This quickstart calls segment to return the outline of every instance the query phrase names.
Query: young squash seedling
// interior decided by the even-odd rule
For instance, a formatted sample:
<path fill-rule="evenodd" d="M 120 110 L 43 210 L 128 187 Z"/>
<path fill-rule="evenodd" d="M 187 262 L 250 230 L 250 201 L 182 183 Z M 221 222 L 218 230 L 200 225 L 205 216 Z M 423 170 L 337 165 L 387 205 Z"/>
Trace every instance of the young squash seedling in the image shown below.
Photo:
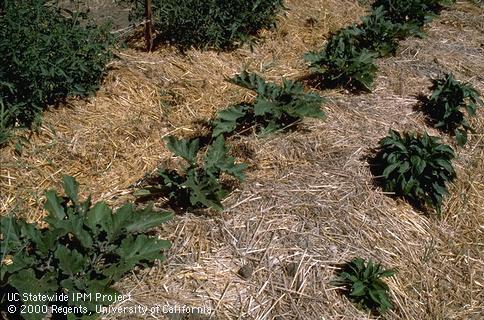
<path fill-rule="evenodd" d="M 125 204 L 113 213 L 106 203 L 100 201 L 92 206 L 90 197 L 82 203 L 78 196 L 79 185 L 73 177 L 63 176 L 63 187 L 66 195 L 62 198 L 53 190 L 47 191 L 45 207 L 49 214 L 43 220 L 49 225 L 45 227 L 8 216 L 1 216 L 1 252 L 0 288 L 2 292 L 20 293 L 21 300 L 24 295 L 58 296 L 68 293 L 69 301 L 47 301 L 31 299 L 21 301 L 29 312 L 20 315 L 18 311 L 17 316 L 30 320 L 43 319 L 49 306 L 66 307 L 80 307 L 70 315 L 69 319 L 79 318 L 86 319 L 95 317 L 99 306 L 112 304 L 107 299 L 95 300 L 96 294 L 112 298 L 119 293 L 111 286 L 124 275 L 137 266 L 148 266 L 155 260 L 163 260 L 163 250 L 170 248 L 171 242 L 150 236 L 145 233 L 172 218 L 172 214 L 168 212 L 155 212 L 149 207 L 143 210 L 135 209 L 132 204 Z M 72 300 L 73 294 L 82 297 L 92 297 L 85 300 Z M 13 303 L 2 298 L 0 305 L 4 311 L 5 303 Z"/>
<path fill-rule="evenodd" d="M 470 126 L 464 114 L 461 110 L 464 108 L 469 116 L 475 116 L 477 108 L 481 105 L 483 105 L 483 101 L 480 97 L 478 91 L 468 84 L 464 84 L 456 80 L 452 74 L 447 74 L 445 78 L 434 81 L 433 91 L 431 97 L 424 106 L 424 110 L 428 115 L 435 127 L 445 132 L 452 133 L 455 135 L 456 141 L 459 146 L 463 146 L 467 141 L 467 132 L 475 132 Z"/>
<path fill-rule="evenodd" d="M 168 149 L 178 156 L 182 158 L 187 162 L 187 166 L 180 171 L 163 169 L 159 171 L 159 179 L 157 184 L 137 191 L 135 195 L 139 197 L 149 197 L 167 195 L 168 197 L 176 207 L 186 207 L 188 202 L 191 206 L 198 207 L 210 207 L 217 210 L 223 210 L 221 202 L 227 195 L 229 191 L 220 181 L 221 174 L 225 173 L 234 177 L 240 181 L 245 179 L 244 171 L 248 166 L 245 164 L 235 164 L 235 159 L 228 155 L 228 149 L 225 144 L 224 136 L 218 136 L 213 143 L 208 148 L 204 158 L 203 165 L 198 163 L 197 158 L 200 148 L 199 139 L 187 140 L 169 136 L 166 139 Z"/>
<path fill-rule="evenodd" d="M 344 287 L 347 297 L 360 308 L 381 314 L 393 307 L 388 294 L 389 287 L 381 278 L 394 276 L 395 271 L 391 270 L 385 270 L 380 264 L 376 264 L 370 259 L 368 262 L 361 258 L 356 258 L 344 265 L 333 282 L 333 284 Z"/>
<path fill-rule="evenodd" d="M 443 198 L 448 192 L 446 184 L 452 182 L 456 175 L 451 160 L 455 157 L 453 149 L 449 145 L 441 144 L 439 138 L 430 136 L 426 133 L 422 135 L 411 133 L 404 133 L 403 135 L 391 129 L 388 136 L 379 141 L 380 148 L 374 160 L 376 166 L 375 171 L 377 178 L 381 179 L 384 191 L 393 192 L 397 195 L 410 199 L 417 205 L 426 204 L 436 209 L 439 215 Z"/>
<path fill-rule="evenodd" d="M 213 122 L 213 136 L 215 137 L 224 133 L 230 133 L 236 130 L 240 126 L 248 127 L 255 125 L 260 133 L 265 134 L 279 130 L 297 121 L 306 117 L 310 117 L 324 119 L 325 115 L 321 108 L 324 99 L 320 96 L 314 93 L 306 93 L 301 83 L 296 82 L 286 79 L 283 80 L 282 86 L 273 83 L 269 83 L 255 73 L 248 73 L 245 71 L 229 80 L 232 83 L 256 92 L 257 96 L 253 104 L 241 104 L 230 107 L 218 113 L 217 117 Z"/>

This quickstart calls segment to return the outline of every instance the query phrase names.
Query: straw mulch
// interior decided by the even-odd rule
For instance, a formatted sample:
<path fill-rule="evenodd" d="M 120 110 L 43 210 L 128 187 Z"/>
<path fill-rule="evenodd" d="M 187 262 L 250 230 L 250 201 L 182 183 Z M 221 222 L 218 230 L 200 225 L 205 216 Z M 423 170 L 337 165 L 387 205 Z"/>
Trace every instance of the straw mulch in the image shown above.
<path fill-rule="evenodd" d="M 373 93 L 356 95 L 340 90 L 320 92 L 329 100 L 324 107 L 328 118 L 324 121 L 308 120 L 298 125 L 298 130 L 266 137 L 235 137 L 230 140 L 234 155 L 249 164 L 248 177 L 224 202 L 225 212 L 204 211 L 179 215 L 160 229 L 160 237 L 173 240 L 173 247 L 166 253 L 167 259 L 152 268 L 133 272 L 116 286 L 122 293 L 131 293 L 133 300 L 120 305 L 141 305 L 149 307 L 167 304 L 211 307 L 213 319 L 365 319 L 369 316 L 358 310 L 329 283 L 339 265 L 357 256 L 373 259 L 399 272 L 388 280 L 395 309 L 383 316 L 389 319 L 483 319 L 483 257 L 484 161 L 482 112 L 471 122 L 477 130 L 465 148 L 457 148 L 456 168 L 458 176 L 444 205 L 442 218 L 422 214 L 404 201 L 390 197 L 374 186 L 367 160 L 388 129 L 427 131 L 441 136 L 446 143 L 452 144 L 454 140 L 426 126 L 424 117 L 416 108 L 418 94 L 429 94 L 430 78 L 450 72 L 484 92 L 484 22 L 482 9 L 465 0 L 459 2 L 426 27 L 428 38 L 404 40 L 395 58 L 379 59 L 380 70 Z M 321 46 L 330 32 L 356 21 L 367 9 L 356 1 L 290 0 L 276 30 L 263 32 L 261 43 L 252 50 L 245 47 L 226 53 L 190 51 L 183 55 L 170 48 L 160 48 L 150 54 L 128 49 L 120 52 L 97 96 L 86 101 L 70 101 L 68 105 L 45 113 L 43 125 L 17 155 L 11 145 L 0 150 L 0 214 L 12 212 L 33 221 L 42 218 L 43 191 L 50 188 L 58 188 L 62 173 L 75 176 L 82 185 L 83 195 L 92 194 L 94 201 L 103 200 L 115 206 L 132 199 L 132 186 L 148 173 L 173 160 L 161 139 L 167 135 L 198 136 L 201 122 L 209 120 L 217 110 L 253 97 L 246 91 L 223 80 L 244 68 L 260 73 L 269 80 L 280 81 L 282 76 L 296 80 L 308 74 L 302 55 Z M 182 318 L 158 313 L 152 316 L 118 315 L 108 319 Z M 206 319 L 192 315 L 191 319 Z"/>

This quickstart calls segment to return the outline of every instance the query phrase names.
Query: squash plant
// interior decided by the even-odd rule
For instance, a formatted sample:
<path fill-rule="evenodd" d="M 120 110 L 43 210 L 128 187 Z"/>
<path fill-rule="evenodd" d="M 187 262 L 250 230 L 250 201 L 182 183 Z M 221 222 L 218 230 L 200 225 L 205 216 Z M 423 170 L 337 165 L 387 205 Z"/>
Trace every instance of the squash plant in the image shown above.
<path fill-rule="evenodd" d="M 392 21 L 398 23 L 403 23 L 420 27 L 429 22 L 444 8 L 453 4 L 456 0 L 376 0 L 373 4 L 373 8 L 375 9 L 381 6 L 387 13 L 387 17 Z"/>
<path fill-rule="evenodd" d="M 353 89 L 361 89 L 370 90 L 377 70 L 374 60 L 378 57 L 394 54 L 397 48 L 398 41 L 410 35 L 422 36 L 421 27 L 445 6 L 452 4 L 453 0 L 378 0 L 374 2 L 371 15 L 363 17 L 361 25 L 353 25 L 343 29 L 331 35 L 323 50 L 305 53 L 305 59 L 309 64 L 310 70 L 321 79 L 324 84 L 329 86 L 340 85 L 348 86 Z"/>
<path fill-rule="evenodd" d="M 228 1 L 212 0 L 201 1 L 197 0 L 152 0 L 154 26 L 159 33 L 158 40 L 170 43 L 183 50 L 193 47 L 205 49 L 209 48 L 224 49 L 231 49 L 243 43 L 251 42 L 260 30 L 276 26 L 278 13 L 285 9 L 283 0 L 232 0 Z M 132 4 L 130 15 L 132 20 L 142 20 L 144 12 L 144 0 L 121 0 Z"/>
<path fill-rule="evenodd" d="M 107 25 L 98 26 L 89 21 L 84 13 L 62 10 L 56 5 L 57 1 L 35 0 L 2 1 L 0 18 L 0 95 L 3 105 L 0 115 L 0 139 L 4 140 L 7 136 L 9 128 L 17 126 L 28 126 L 39 121 L 41 111 L 51 104 L 57 104 L 72 96 L 87 96 L 95 92 L 99 87 L 107 65 L 112 56 L 112 48 L 115 39 L 110 33 Z"/>
<path fill-rule="evenodd" d="M 383 313 L 392 307 L 388 293 L 389 289 L 388 285 L 381 279 L 385 277 L 390 277 L 395 274 L 395 270 L 386 270 L 379 264 L 374 263 L 371 259 L 367 261 L 361 258 L 356 258 L 345 264 L 333 281 L 333 284 L 343 286 L 348 298 L 359 307 L 365 310 L 370 310 L 374 312 Z"/>
<path fill-rule="evenodd" d="M 448 74 L 442 79 L 438 79 L 434 81 L 433 91 L 430 98 L 423 108 L 433 122 L 435 127 L 444 131 L 454 133 L 457 144 L 461 146 L 467 142 L 467 132 L 475 132 L 470 126 L 462 110 L 463 108 L 469 116 L 475 116 L 477 107 L 484 104 L 477 90 L 468 84 L 464 84 L 456 80 L 452 74 Z"/>
<path fill-rule="evenodd" d="M 377 178 L 382 179 L 383 189 L 388 192 L 394 192 L 419 204 L 426 204 L 436 209 L 440 213 L 443 197 L 448 193 L 447 184 L 453 181 L 456 175 L 451 160 L 455 157 L 453 149 L 449 146 L 441 143 L 437 137 L 430 136 L 426 133 L 422 135 L 411 133 L 400 133 L 390 129 L 388 136 L 379 141 L 380 147 L 375 159 Z"/>
<path fill-rule="evenodd" d="M 370 15 L 362 18 L 362 23 L 357 27 L 361 30 L 357 36 L 358 47 L 365 48 L 373 52 L 377 53 L 379 57 L 383 57 L 395 54 L 398 47 L 398 41 L 404 38 L 408 32 L 406 25 L 401 23 L 397 23 L 387 19 L 387 13 L 382 6 L 381 6 L 374 9 Z"/>
<path fill-rule="evenodd" d="M 316 52 L 310 52 L 305 54 L 305 59 L 309 64 L 310 70 L 315 74 L 322 77 L 325 83 L 347 85 L 353 88 L 360 89 L 371 90 L 377 68 L 375 64 L 375 58 L 377 58 L 378 54 L 360 46 L 359 40 L 362 34 L 363 30 L 356 26 L 352 26 L 341 30 L 331 36 L 323 50 Z"/>
<path fill-rule="evenodd" d="M 21 314 L 26 319 L 43 319 L 49 305 L 57 304 L 58 307 L 79 306 L 84 311 L 69 315 L 78 318 L 89 318 L 96 313 L 96 305 L 109 305 L 109 301 L 95 301 L 96 294 L 112 297 L 119 294 L 111 286 L 125 274 L 137 266 L 147 266 L 155 260 L 163 260 L 162 252 L 170 247 L 170 242 L 149 236 L 145 233 L 172 218 L 172 214 L 168 212 L 155 212 L 149 207 L 140 211 L 131 204 L 125 204 L 114 213 L 105 202 L 99 202 L 93 205 L 90 198 L 81 202 L 78 196 L 79 185 L 73 177 L 63 176 L 63 185 L 65 196 L 61 197 L 53 190 L 47 191 L 45 207 L 49 214 L 43 219 L 49 226 L 44 227 L 10 216 L 1 216 L 1 246 L 0 253 L 1 257 L 0 286 L 2 292 L 18 292 L 22 298 L 24 294 L 47 296 L 73 295 L 80 294 L 86 300 L 50 301 L 36 301 L 31 299 L 21 302 L 36 312 Z M 2 305 L 7 300 L 2 296 Z"/>
<path fill-rule="evenodd" d="M 159 178 L 157 183 L 143 189 L 136 191 L 135 195 L 139 197 L 149 197 L 167 195 L 170 200 L 178 207 L 185 207 L 188 202 L 195 207 L 210 207 L 217 210 L 224 210 L 220 201 L 227 196 L 228 192 L 227 188 L 221 183 L 220 178 L 221 174 L 225 173 L 234 177 L 240 181 L 245 179 L 244 171 L 248 166 L 245 164 L 236 164 L 234 158 L 228 155 L 228 149 L 225 144 L 224 136 L 218 136 L 212 144 L 208 147 L 202 164 L 198 164 L 197 157 L 201 149 L 199 139 L 185 140 L 170 136 L 165 139 L 168 149 L 178 156 L 184 159 L 187 164 L 181 171 L 162 169 L 158 172 Z"/>
<path fill-rule="evenodd" d="M 324 99 L 320 96 L 314 93 L 306 93 L 301 83 L 296 82 L 286 79 L 283 80 L 282 86 L 274 83 L 269 83 L 257 74 L 244 71 L 228 81 L 232 83 L 256 92 L 257 96 L 253 104 L 241 104 L 233 106 L 219 112 L 216 118 L 213 122 L 213 136 L 215 137 L 223 133 L 230 133 L 240 126 L 249 126 L 256 125 L 258 131 L 263 134 L 269 133 L 283 128 L 303 118 L 308 117 L 323 119 L 325 115 L 321 108 Z"/>

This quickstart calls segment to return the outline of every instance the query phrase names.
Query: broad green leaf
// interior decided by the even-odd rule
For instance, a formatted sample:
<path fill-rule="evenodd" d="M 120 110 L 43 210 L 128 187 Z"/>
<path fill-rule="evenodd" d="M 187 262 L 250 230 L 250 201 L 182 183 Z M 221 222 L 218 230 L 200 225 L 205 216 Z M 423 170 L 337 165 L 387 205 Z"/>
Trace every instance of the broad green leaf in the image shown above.
<path fill-rule="evenodd" d="M 45 193 L 46 199 L 47 199 L 45 204 L 44 207 L 49 213 L 49 218 L 50 222 L 54 222 L 56 220 L 63 220 L 65 217 L 65 212 L 63 207 L 61 204 L 61 198 L 58 197 L 55 191 L 51 190 L 50 190 Z"/>
<path fill-rule="evenodd" d="M 9 216 L 0 216 L 0 231 L 2 235 L 1 240 L 0 253 L 8 252 L 12 252 L 20 249 L 23 245 L 22 238 L 22 230 L 27 224 L 25 221 L 16 219 L 11 213 Z"/>
<path fill-rule="evenodd" d="M 441 159 L 435 159 L 435 163 L 439 166 L 443 168 L 448 172 L 450 173 L 454 173 L 454 169 L 453 169 L 452 165 L 449 160 Z"/>
<path fill-rule="evenodd" d="M 394 192 L 399 195 L 418 202 L 430 204 L 434 207 L 441 202 L 443 193 L 439 193 L 440 189 L 432 187 L 432 183 L 436 183 L 443 186 L 448 181 L 452 181 L 455 176 L 451 161 L 454 157 L 454 152 L 450 147 L 441 143 L 439 138 L 426 134 L 421 135 L 413 133 L 403 133 L 402 135 L 390 129 L 389 135 L 380 140 L 380 149 L 375 159 L 380 164 L 384 190 Z M 395 151 L 393 147 L 401 143 L 399 149 L 406 150 L 405 152 Z M 394 173 L 398 166 L 398 174 Z"/>
<path fill-rule="evenodd" d="M 174 136 L 170 136 L 165 138 L 167 145 L 168 149 L 176 155 L 181 157 L 187 161 L 188 163 L 193 164 L 196 162 L 196 156 L 199 150 L 199 139 L 190 140 L 182 139 L 178 139 Z"/>
<path fill-rule="evenodd" d="M 228 133 L 232 132 L 236 129 L 237 125 L 237 120 L 247 115 L 248 106 L 242 105 L 237 106 L 233 106 L 227 109 L 221 111 L 217 114 L 217 118 L 213 122 L 213 128 L 212 137 L 216 137 L 224 133 Z"/>
<path fill-rule="evenodd" d="M 454 158 L 454 152 L 452 148 L 450 146 L 442 144 L 437 144 L 439 145 L 435 146 L 434 150 L 437 151 L 444 153 L 446 153 L 450 156 L 448 157 Z"/>
<path fill-rule="evenodd" d="M 65 235 L 70 234 L 76 237 L 85 248 L 90 248 L 92 245 L 92 236 L 88 231 L 84 229 L 84 224 L 85 218 L 75 213 L 69 213 L 69 211 L 73 211 L 70 208 L 68 211 L 68 216 L 66 219 L 60 221 L 53 219 L 49 216 L 44 219 L 48 223 L 51 230 L 55 230 L 57 236 L 61 236 Z"/>
<path fill-rule="evenodd" d="M 217 189 L 213 188 L 213 183 L 207 180 L 200 182 L 196 179 L 195 175 L 193 174 L 188 174 L 186 182 L 185 181 L 184 186 L 190 189 L 190 204 L 195 205 L 201 204 L 206 207 L 210 207 L 221 212 L 223 209 L 219 199 L 217 199 Z"/>
<path fill-rule="evenodd" d="M 238 85 L 247 89 L 256 91 L 260 94 L 265 92 L 265 82 L 261 77 L 254 73 L 249 74 L 247 71 L 244 71 L 239 74 L 228 80 L 232 83 Z"/>
<path fill-rule="evenodd" d="M 403 161 L 405 162 L 402 162 L 400 166 L 398 168 L 398 172 L 401 174 L 405 173 L 406 172 L 407 172 L 410 167 L 410 163 L 407 161 Z"/>
<path fill-rule="evenodd" d="M 18 290 L 22 297 L 23 294 L 30 294 L 34 295 L 39 294 L 43 296 L 50 296 L 54 295 L 58 288 L 58 287 L 52 274 L 44 274 L 41 278 L 37 278 L 33 269 L 25 269 L 11 275 L 9 279 L 9 283 Z M 26 313 L 21 316 L 28 320 L 43 320 L 44 314 L 40 313 Z M 33 299 L 22 301 L 26 306 L 40 306 L 47 305 L 47 302 L 41 301 L 34 301 Z"/>
<path fill-rule="evenodd" d="M 304 54 L 304 60 L 310 63 L 310 64 L 314 64 L 318 65 L 322 63 L 322 57 L 320 53 L 314 52 L 308 52 Z M 324 71 L 320 72 L 323 73 Z"/>
<path fill-rule="evenodd" d="M 463 146 L 467 141 L 467 131 L 472 131 L 465 116 L 461 110 L 462 108 L 466 110 L 469 116 L 474 116 L 479 98 L 477 91 L 468 84 L 464 84 L 456 80 L 452 74 L 447 74 L 444 78 L 435 80 L 432 95 L 425 109 L 429 116 L 435 124 L 435 127 L 447 132 L 454 130 L 456 141 L 459 146 Z"/>
<path fill-rule="evenodd" d="M 85 223 L 93 232 L 99 228 L 100 226 L 104 231 L 108 231 L 112 229 L 112 211 L 105 202 L 98 202 L 89 210 L 87 214 L 87 218 L 85 219 Z"/>
<path fill-rule="evenodd" d="M 133 219 L 130 224 L 126 226 L 126 230 L 130 233 L 137 233 L 147 231 L 154 227 L 159 226 L 165 222 L 170 221 L 173 217 L 173 213 L 168 211 L 156 212 L 149 208 L 147 208 L 142 211 L 133 213 Z"/>
<path fill-rule="evenodd" d="M 418 182 L 412 176 L 404 185 L 402 189 L 404 195 L 410 195 L 414 188 L 417 184 Z"/>
<path fill-rule="evenodd" d="M 122 241 L 120 247 L 117 251 L 122 258 L 123 261 L 131 263 L 137 263 L 145 260 L 150 261 L 156 259 L 162 259 L 161 251 L 169 249 L 171 246 L 171 242 L 166 240 L 159 240 L 151 238 L 145 235 L 139 235 L 135 237 L 131 236 Z"/>
<path fill-rule="evenodd" d="M 286 109 L 288 114 L 295 117 L 300 118 L 308 117 L 321 119 L 325 119 L 326 115 L 322 109 L 321 111 L 320 105 L 321 107 L 321 103 L 304 103 L 300 104 L 297 104 L 295 108 Z"/>
<path fill-rule="evenodd" d="M 275 128 L 279 129 L 289 124 L 288 119 L 297 120 L 306 117 L 324 118 L 324 113 L 320 107 L 324 99 L 316 94 L 312 93 L 305 93 L 303 85 L 301 83 L 286 79 L 283 79 L 283 86 L 273 83 L 268 83 L 256 74 L 249 74 L 245 71 L 236 76 L 230 81 L 251 90 L 256 91 L 258 95 L 255 100 L 252 107 L 255 120 L 261 122 L 260 126 L 266 133 Z M 222 132 L 227 132 L 232 131 L 236 124 L 236 113 L 229 113 L 227 121 L 223 122 L 218 117 L 216 120 L 216 130 L 212 136 L 216 136 Z"/>
<path fill-rule="evenodd" d="M 427 165 L 427 162 L 425 160 L 421 160 L 417 166 L 416 165 L 416 170 L 417 174 L 422 174 L 424 171 Z"/>
<path fill-rule="evenodd" d="M 63 183 L 63 187 L 66 194 L 73 202 L 73 203 L 77 205 L 79 203 L 78 196 L 79 183 L 72 177 L 70 176 L 64 176 L 62 177 Z"/>
<path fill-rule="evenodd" d="M 355 272 L 358 273 L 364 270 L 365 268 L 365 260 L 361 258 L 357 258 L 353 260 L 350 266 L 355 266 Z"/>
<path fill-rule="evenodd" d="M 139 218 L 134 215 L 134 204 L 129 203 L 122 206 L 116 210 L 115 214 L 112 215 L 112 228 L 108 234 L 108 237 L 113 240 L 117 238 L 121 234 L 126 231 L 127 227 L 133 223 L 136 218 Z"/>
<path fill-rule="evenodd" d="M 444 184 L 444 186 L 442 186 L 437 183 L 433 183 L 432 185 L 435 191 L 436 192 L 440 195 L 444 195 L 447 194 L 447 189 Z"/>
<path fill-rule="evenodd" d="M 222 136 L 218 136 L 215 140 L 209 147 L 206 154 L 205 159 L 205 167 L 207 171 L 215 173 L 219 170 L 221 165 L 223 166 L 227 161 L 233 162 L 233 158 L 228 156 L 228 149 L 225 144 L 225 140 Z"/>
<path fill-rule="evenodd" d="M 150 238 L 145 235 L 140 235 L 136 237 L 129 236 L 122 241 L 117 253 L 121 256 L 121 260 L 118 264 L 114 265 L 103 271 L 104 274 L 115 277 L 115 279 L 119 279 L 122 275 L 137 265 L 146 265 L 145 261 L 152 261 L 156 259 L 161 260 L 163 259 L 163 255 L 161 251 L 169 249 L 172 245 L 169 241 Z"/>
<path fill-rule="evenodd" d="M 477 107 L 476 103 L 472 103 L 472 102 L 465 105 L 465 107 L 467 111 L 470 116 L 475 116 L 476 114 Z"/>
<path fill-rule="evenodd" d="M 372 288 L 371 287 L 368 291 L 368 293 L 371 298 L 377 305 L 381 305 L 380 298 L 379 294 L 378 296 L 378 291 Z"/>
<path fill-rule="evenodd" d="M 390 277 L 394 275 L 395 275 L 396 272 L 393 270 L 385 270 L 379 273 L 380 277 Z"/>
<path fill-rule="evenodd" d="M 205 170 L 216 177 L 218 177 L 218 172 L 225 172 L 233 176 L 242 181 L 245 179 L 244 172 L 248 165 L 244 164 L 235 164 L 235 159 L 228 155 L 228 149 L 225 144 L 224 137 L 219 135 L 209 148 L 205 157 Z"/>
<path fill-rule="evenodd" d="M 54 230 L 50 232 L 45 229 L 43 233 L 36 224 L 28 224 L 26 223 L 21 225 L 21 232 L 23 235 L 25 237 L 36 245 L 36 249 L 39 255 L 41 253 L 46 253 L 51 250 L 57 240 L 58 236 L 61 233 Z"/>
<path fill-rule="evenodd" d="M 394 164 L 388 165 L 382 173 L 383 177 L 388 178 L 391 173 L 401 165 L 400 163 L 396 163 Z"/>
<path fill-rule="evenodd" d="M 257 116 L 263 116 L 267 114 L 274 114 L 278 119 L 282 113 L 280 109 L 280 105 L 276 102 L 264 99 L 258 99 L 254 106 L 254 114 Z"/>
<path fill-rule="evenodd" d="M 353 260 L 345 265 L 334 282 L 337 285 L 344 285 L 347 290 L 346 293 L 349 296 L 350 300 L 367 309 L 372 309 L 376 303 L 380 310 L 385 308 L 387 309 L 392 307 L 387 294 L 389 287 L 380 278 L 393 275 L 394 274 L 393 270 L 384 270 L 382 266 L 373 262 L 371 259 L 367 261 L 361 258 L 354 258 Z"/>
<path fill-rule="evenodd" d="M 403 145 L 404 144 L 398 141 L 392 141 L 387 144 L 391 144 L 391 145 L 396 147 L 402 151 L 406 152 L 407 150 L 407 148 Z"/>
<path fill-rule="evenodd" d="M 71 250 L 65 247 L 66 246 L 59 245 L 56 250 L 54 254 L 55 258 L 58 259 L 60 269 L 67 275 L 71 276 L 83 271 L 89 265 L 90 261 L 76 250 Z"/>
<path fill-rule="evenodd" d="M 365 293 L 366 286 L 360 281 L 356 281 L 358 282 L 353 283 L 351 292 L 350 293 L 351 296 L 357 296 L 355 297 L 363 296 Z"/>
<path fill-rule="evenodd" d="M 223 209 L 222 205 L 219 199 L 216 198 L 216 190 L 206 190 L 205 185 L 199 184 L 195 184 L 194 180 L 188 179 L 186 186 L 190 188 L 190 204 L 195 205 L 201 204 L 208 208 L 212 208 L 218 211 L 222 211 Z M 208 196 L 212 196 L 209 199 Z"/>
<path fill-rule="evenodd" d="M 380 277 L 375 277 L 372 282 L 371 285 L 371 287 L 378 291 L 385 291 L 389 290 L 389 288 L 387 284 L 379 278 L 382 278 Z"/>

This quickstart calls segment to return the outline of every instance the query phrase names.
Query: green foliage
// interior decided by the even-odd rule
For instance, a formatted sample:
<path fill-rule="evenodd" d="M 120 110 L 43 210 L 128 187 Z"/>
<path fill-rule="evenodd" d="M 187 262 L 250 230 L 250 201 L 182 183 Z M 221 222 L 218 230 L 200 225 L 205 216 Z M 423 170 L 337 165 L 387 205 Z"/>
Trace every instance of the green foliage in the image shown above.
<path fill-rule="evenodd" d="M 346 264 L 338 274 L 338 276 L 334 281 L 335 285 L 344 286 L 347 291 L 347 295 L 349 299 L 360 307 L 366 310 L 376 311 L 382 313 L 392 308 L 389 295 L 388 296 L 389 287 L 381 278 L 393 276 L 396 273 L 392 270 L 385 270 L 380 264 L 376 264 L 370 259 L 368 262 L 361 258 L 356 258 Z"/>
<path fill-rule="evenodd" d="M 239 105 L 234 105 L 217 113 L 217 117 L 213 120 L 212 125 L 213 127 L 212 136 L 216 137 L 224 133 L 229 133 L 233 132 L 240 126 L 242 121 L 248 122 L 249 116 L 249 112 L 253 113 L 253 106 L 248 104 L 237 104 Z M 250 122 L 248 125 L 253 125 Z M 256 121 L 252 119 L 254 121 L 249 121 L 252 122 Z"/>
<path fill-rule="evenodd" d="M 358 26 L 359 32 L 357 39 L 358 47 L 367 49 L 378 54 L 378 56 L 382 57 L 395 54 L 398 46 L 398 41 L 404 38 L 410 31 L 407 29 L 406 24 L 391 22 L 393 21 L 387 19 L 387 13 L 381 6 L 372 11 L 371 15 L 362 18 L 362 23 Z"/>
<path fill-rule="evenodd" d="M 2 266 L 0 274 L 0 285 L 3 293 L 12 287 L 21 294 L 59 295 L 63 293 L 74 294 L 81 293 L 92 294 L 92 298 L 84 301 L 69 301 L 67 305 L 84 307 L 86 312 L 75 316 L 82 317 L 96 311 L 95 306 L 110 304 L 106 301 L 98 301 L 94 299 L 96 293 L 112 296 L 118 293 L 110 286 L 127 272 L 137 266 L 146 266 L 155 259 L 163 260 L 162 250 L 170 248 L 170 242 L 145 235 L 144 233 L 170 219 L 173 214 L 166 212 L 155 212 L 150 208 L 136 210 L 132 204 L 126 204 L 113 213 L 106 203 L 100 201 L 92 206 L 90 197 L 82 203 L 78 196 L 79 185 L 72 177 L 63 176 L 63 187 L 66 195 L 62 198 L 53 190 L 47 191 L 45 207 L 49 214 L 43 219 L 49 226 L 42 228 L 35 223 L 28 223 L 23 220 L 5 216 L 1 217 L 1 248 Z M 44 314 L 36 312 L 22 315 L 27 319 L 44 319 Z M 49 301 L 23 301 L 24 305 L 45 306 Z M 65 306 L 68 302 L 56 302 Z"/>
<path fill-rule="evenodd" d="M 390 130 L 388 136 L 380 140 L 380 150 L 377 155 L 375 160 L 378 167 L 376 174 L 383 179 L 383 187 L 385 191 L 392 192 L 405 197 L 414 201 L 418 204 L 422 202 L 435 208 L 440 214 L 441 203 L 444 195 L 448 193 L 446 183 L 452 182 L 455 177 L 455 172 L 451 162 L 454 157 L 454 152 L 450 146 L 441 143 L 437 137 L 429 136 L 426 132 L 423 136 L 406 133 L 402 135 L 396 131 Z"/>
<path fill-rule="evenodd" d="M 4 98 L 0 97 L 0 147 L 7 143 L 10 140 L 11 136 L 10 130 L 9 130 L 8 126 L 9 122 L 10 124 L 9 115 L 3 103 L 3 99 Z"/>
<path fill-rule="evenodd" d="M 89 23 L 83 14 L 70 12 L 57 8 L 52 1 L 40 0 L 19 0 L 17 1 L 5 1 L 0 16 L 0 95 L 3 100 L 4 108 L 0 115 L 0 136 L 6 127 L 30 125 L 34 121 L 38 119 L 39 113 L 48 104 L 54 104 L 70 96 L 85 96 L 92 93 L 98 88 L 107 63 L 111 57 L 110 48 L 113 40 L 106 27 L 97 27 Z"/>
<path fill-rule="evenodd" d="M 316 94 L 304 92 L 303 84 L 286 79 L 283 80 L 282 86 L 272 83 L 268 83 L 262 78 L 254 73 L 248 73 L 244 71 L 228 81 L 244 88 L 255 91 L 257 94 L 254 104 L 242 104 L 233 106 L 218 113 L 217 117 L 213 123 L 213 136 L 215 137 L 223 133 L 229 133 L 234 131 L 239 125 L 244 124 L 248 126 L 256 124 L 262 133 L 269 133 L 280 129 L 305 117 L 324 118 L 325 114 L 320 108 L 325 99 Z"/>
<path fill-rule="evenodd" d="M 193 207 L 210 207 L 217 210 L 224 210 L 220 202 L 227 196 L 228 192 L 225 186 L 221 183 L 220 178 L 222 173 L 228 174 L 242 182 L 245 178 L 243 171 L 247 168 L 247 164 L 235 164 L 235 159 L 228 155 L 228 149 L 225 144 L 223 136 L 217 137 L 213 143 L 208 147 L 202 164 L 200 165 L 197 160 L 200 149 L 199 139 L 187 140 L 170 136 L 165 139 L 168 149 L 178 156 L 182 158 L 187 162 L 187 166 L 180 171 L 161 169 L 159 173 L 160 180 L 159 184 L 137 191 L 134 195 L 145 197 L 165 194 L 179 206 L 184 207 L 188 201 Z"/>
<path fill-rule="evenodd" d="M 362 30 L 355 26 L 340 30 L 331 36 L 324 49 L 318 52 L 310 52 L 305 54 L 305 60 L 310 63 L 310 68 L 314 73 L 322 76 L 326 83 L 333 85 L 338 84 L 347 85 L 354 88 L 370 90 L 373 83 L 377 67 L 374 60 L 378 55 L 374 52 L 372 52 L 366 48 L 359 47 L 359 37 L 361 37 Z"/>
<path fill-rule="evenodd" d="M 200 1 L 196 0 L 153 0 L 153 16 L 155 27 L 160 34 L 161 40 L 169 42 L 183 49 L 187 49 L 191 47 L 202 48 L 213 48 L 228 49 L 250 40 L 262 29 L 275 26 L 277 13 L 284 9 L 283 0 L 233 0 L 229 1 L 215 0 Z M 127 1 L 136 3 L 131 15 L 139 20 L 143 17 L 144 9 L 143 1 L 135 0 Z"/>
<path fill-rule="evenodd" d="M 450 5 L 454 0 L 377 0 L 373 5 L 373 9 L 371 15 L 363 17 L 361 25 L 352 25 L 333 34 L 323 49 L 319 51 L 306 53 L 305 58 L 314 74 L 322 77 L 324 84 L 328 86 L 343 85 L 356 89 L 363 89 L 370 90 L 377 70 L 374 59 L 396 53 L 398 41 L 410 35 L 422 36 L 421 26 L 428 21 L 446 5 Z"/>
<path fill-rule="evenodd" d="M 383 7 L 387 14 L 388 19 L 396 23 L 402 23 L 415 26 L 420 27 L 429 22 L 434 18 L 436 14 L 440 12 L 445 6 L 449 6 L 455 2 L 454 0 L 378 0 L 373 3 L 373 8 Z"/>
<path fill-rule="evenodd" d="M 454 78 L 452 74 L 447 74 L 444 79 L 439 79 L 434 82 L 433 92 L 430 98 L 424 107 L 429 116 L 435 122 L 435 127 L 447 132 L 453 132 L 456 138 L 457 144 L 461 146 L 467 142 L 467 131 L 474 132 L 461 110 L 462 108 L 466 110 L 469 116 L 475 116 L 477 107 L 483 103 L 477 90 L 470 85 L 461 83 Z"/>

